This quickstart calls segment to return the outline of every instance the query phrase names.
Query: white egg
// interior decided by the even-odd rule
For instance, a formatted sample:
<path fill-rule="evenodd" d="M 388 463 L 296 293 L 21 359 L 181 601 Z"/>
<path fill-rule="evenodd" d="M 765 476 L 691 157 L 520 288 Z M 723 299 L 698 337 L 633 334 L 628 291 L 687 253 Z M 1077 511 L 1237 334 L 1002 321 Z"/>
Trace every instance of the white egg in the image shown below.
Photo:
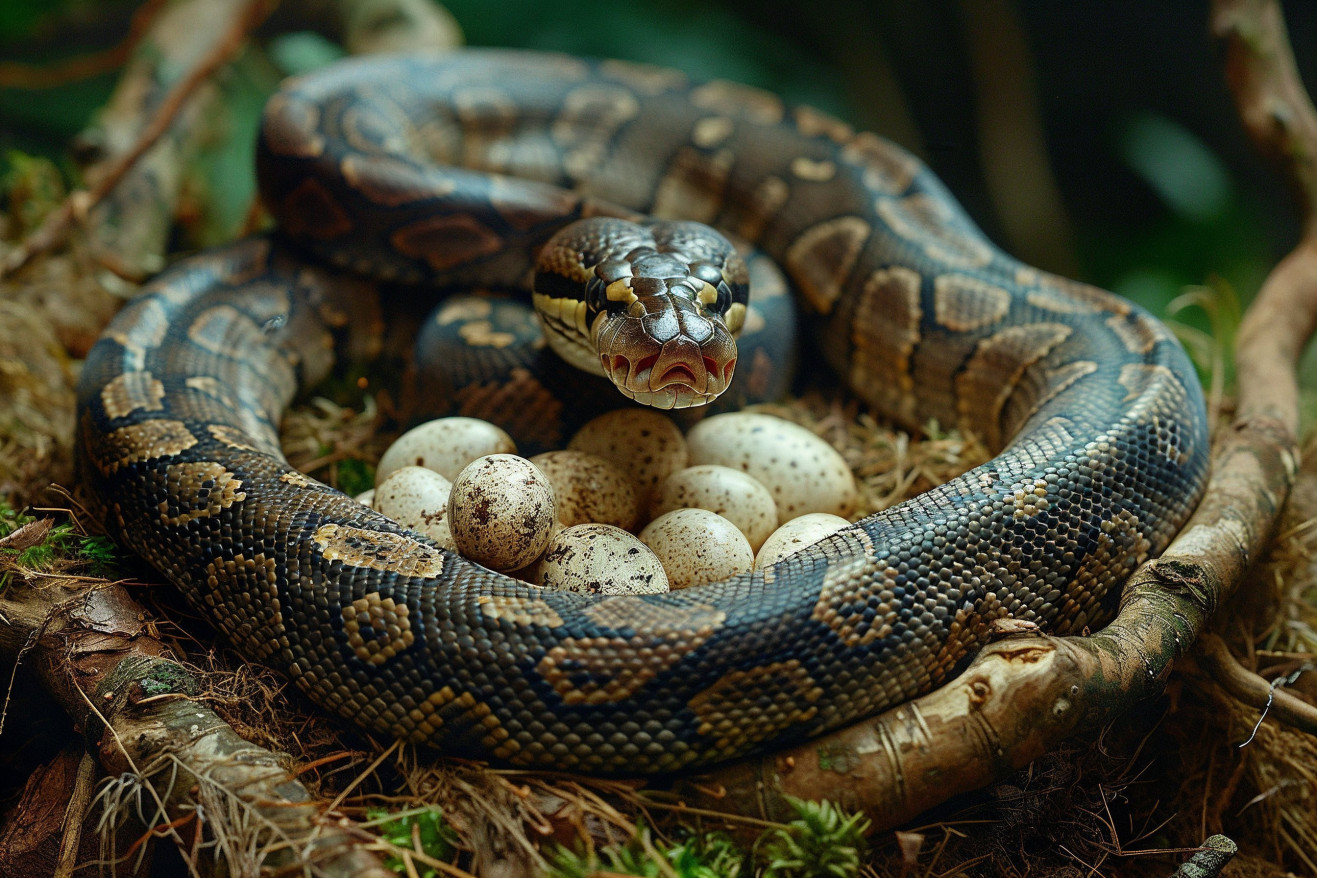
<path fill-rule="evenodd" d="M 555 514 L 553 487 L 543 473 L 526 459 L 510 454 L 493 454 L 481 457 L 466 466 L 453 482 L 448 504 L 448 520 L 457 549 L 467 558 L 494 570 L 505 572 L 528 566 L 544 551 L 554 530 Z"/>
<path fill-rule="evenodd" d="M 607 524 L 630 531 L 636 524 L 638 513 L 635 488 L 631 480 L 611 461 L 592 453 L 573 450 L 559 450 L 536 455 L 530 459 L 548 478 L 554 489 L 558 521 L 564 528 L 592 522 Z"/>
<path fill-rule="evenodd" d="M 589 452 L 610 460 L 631 479 L 636 489 L 638 505 L 642 515 L 647 511 L 659 486 L 667 476 L 687 465 L 688 457 L 686 442 L 676 424 L 665 415 L 648 409 L 625 408 L 603 414 L 586 423 L 568 443 L 568 449 Z"/>
<path fill-rule="evenodd" d="M 763 569 L 820 541 L 850 524 L 847 519 L 827 513 L 809 513 L 793 519 L 775 530 L 762 545 L 754 561 L 754 570 Z"/>
<path fill-rule="evenodd" d="M 395 471 L 374 490 L 376 509 L 404 526 L 423 534 L 441 546 L 451 549 L 456 548 L 448 521 L 448 503 L 452 485 L 448 479 L 430 469 L 414 466 L 406 466 Z"/>
<path fill-rule="evenodd" d="M 606 524 L 590 523 L 565 528 L 556 534 L 540 562 L 539 583 L 545 587 L 590 594 L 649 594 L 669 591 L 669 583 L 661 561 L 655 553 L 635 536 L 620 528 Z"/>
<path fill-rule="evenodd" d="M 371 488 L 355 496 L 354 499 L 361 504 L 369 507 L 373 507 L 375 493 L 375 489 Z"/>
<path fill-rule="evenodd" d="M 501 428 L 482 420 L 464 417 L 447 417 L 423 423 L 403 434 L 383 454 L 377 466 L 375 481 L 377 487 L 393 472 L 405 465 L 418 466 L 433 470 L 452 481 L 467 464 L 479 457 L 499 453 L 516 454 L 515 442 Z"/>
<path fill-rule="evenodd" d="M 712 416 L 698 423 L 686 436 L 692 465 L 717 464 L 747 473 L 768 488 L 776 503 L 779 525 L 807 513 L 822 512 L 845 517 L 854 512 L 858 493 L 853 474 L 841 455 L 826 442 L 808 430 L 791 422 L 765 414 L 736 412 Z"/>
<path fill-rule="evenodd" d="M 766 487 L 744 472 L 726 467 L 706 464 L 682 469 L 669 476 L 662 485 L 654 504 L 654 514 L 658 515 L 680 508 L 699 508 L 711 511 L 729 520 L 741 530 L 753 550 L 757 550 L 777 526 L 776 502 Z"/>
<path fill-rule="evenodd" d="M 754 555 L 746 538 L 735 524 L 707 509 L 683 508 L 666 513 L 648 524 L 640 534 L 640 539 L 653 550 L 662 562 L 671 588 L 675 590 L 724 579 L 752 568 Z"/>

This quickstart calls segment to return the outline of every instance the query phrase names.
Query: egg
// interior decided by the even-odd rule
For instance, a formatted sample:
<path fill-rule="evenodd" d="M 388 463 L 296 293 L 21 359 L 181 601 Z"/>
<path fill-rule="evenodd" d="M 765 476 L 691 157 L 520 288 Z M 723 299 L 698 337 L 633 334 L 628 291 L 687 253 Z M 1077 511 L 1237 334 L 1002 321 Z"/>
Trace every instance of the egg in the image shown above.
<path fill-rule="evenodd" d="M 542 471 L 553 486 L 559 525 L 570 527 L 592 522 L 611 525 L 629 531 L 636 525 L 638 514 L 636 492 L 631 480 L 611 461 L 592 453 L 575 450 L 559 450 L 536 455 L 529 460 Z"/>
<path fill-rule="evenodd" d="M 371 488 L 355 496 L 354 498 L 357 502 L 369 507 L 373 507 L 375 494 L 375 489 Z"/>
<path fill-rule="evenodd" d="M 687 465 L 688 457 L 686 441 L 677 425 L 666 416 L 655 411 L 636 408 L 625 408 L 606 413 L 586 422 L 568 443 L 568 449 L 593 453 L 611 461 L 631 479 L 636 489 L 638 506 L 643 515 L 648 509 L 658 488 L 667 476 Z"/>
<path fill-rule="evenodd" d="M 404 526 L 423 534 L 440 546 L 451 549 L 456 548 L 448 522 L 448 503 L 452 485 L 447 478 L 431 470 L 416 466 L 405 466 L 395 471 L 375 489 L 374 508 Z"/>
<path fill-rule="evenodd" d="M 826 442 L 808 430 L 788 421 L 765 414 L 736 412 L 706 418 L 691 429 L 687 436 L 691 465 L 712 464 L 726 466 L 746 473 L 767 487 L 776 504 L 779 525 L 806 513 L 821 512 L 846 517 L 855 511 L 858 493 L 853 474 L 841 455 Z"/>
<path fill-rule="evenodd" d="M 375 481 L 377 487 L 396 470 L 407 465 L 424 467 L 436 471 L 452 482 L 465 466 L 477 458 L 496 453 L 515 454 L 517 449 L 511 437 L 499 427 L 482 420 L 464 417 L 447 417 L 426 422 L 404 433 L 383 454 L 377 466 Z"/>
<path fill-rule="evenodd" d="M 648 524 L 639 535 L 642 542 L 649 546 L 662 562 L 671 588 L 675 590 L 724 579 L 752 568 L 754 555 L 749 543 L 736 524 L 706 509 L 682 508 L 665 513 Z"/>
<path fill-rule="evenodd" d="M 767 488 L 744 472 L 723 466 L 706 464 L 682 469 L 669 476 L 662 485 L 654 503 L 654 514 L 659 515 L 678 508 L 699 508 L 711 511 L 729 520 L 741 530 L 753 550 L 757 550 L 777 526 L 776 503 Z"/>
<path fill-rule="evenodd" d="M 478 458 L 462 469 L 453 482 L 448 502 L 448 520 L 457 549 L 467 558 L 494 570 L 505 572 L 528 566 L 544 551 L 553 533 L 555 521 L 555 505 L 552 485 L 540 470 L 528 460 L 511 454 L 492 454 Z"/>
<path fill-rule="evenodd" d="M 540 563 L 539 582 L 544 587 L 589 594 L 649 594 L 669 591 L 669 583 L 661 561 L 655 553 L 635 536 L 622 529 L 608 524 L 588 523 L 565 528 L 553 538 Z"/>
<path fill-rule="evenodd" d="M 754 570 L 763 569 L 820 541 L 850 524 L 847 519 L 827 513 L 809 513 L 793 519 L 776 529 L 761 546 L 754 561 Z"/>

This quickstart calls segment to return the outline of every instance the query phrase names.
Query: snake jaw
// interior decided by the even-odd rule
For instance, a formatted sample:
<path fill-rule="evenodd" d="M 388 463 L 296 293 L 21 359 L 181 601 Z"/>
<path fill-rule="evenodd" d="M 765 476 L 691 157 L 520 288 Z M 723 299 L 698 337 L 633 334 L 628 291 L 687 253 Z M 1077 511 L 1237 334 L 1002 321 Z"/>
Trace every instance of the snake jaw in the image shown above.
<path fill-rule="evenodd" d="M 737 355 L 735 340 L 721 320 L 705 318 L 690 302 L 678 296 L 640 297 L 626 312 L 598 321 L 594 335 L 600 363 L 604 373 L 624 395 L 642 404 L 661 409 L 673 409 L 706 405 L 726 390 L 734 373 Z"/>

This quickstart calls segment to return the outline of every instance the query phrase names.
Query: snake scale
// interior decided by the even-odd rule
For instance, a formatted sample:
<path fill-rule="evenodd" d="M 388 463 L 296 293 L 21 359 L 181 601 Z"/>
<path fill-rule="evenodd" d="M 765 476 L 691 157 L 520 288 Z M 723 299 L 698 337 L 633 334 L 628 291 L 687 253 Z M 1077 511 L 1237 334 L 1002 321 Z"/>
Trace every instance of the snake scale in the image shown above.
<path fill-rule="evenodd" d="M 344 62 L 288 83 L 267 107 L 257 164 L 264 200 L 281 224 L 280 238 L 253 238 L 179 262 L 121 311 L 87 359 L 79 391 L 79 467 L 113 534 L 176 584 L 246 655 L 281 669 L 318 703 L 368 729 L 507 764 L 607 773 L 660 773 L 728 759 L 819 734 L 931 690 L 965 664 L 1003 619 L 1027 619 L 1054 633 L 1078 633 L 1109 618 L 1121 585 L 1140 563 L 1160 552 L 1197 503 L 1207 477 L 1208 441 L 1203 396 L 1183 349 L 1159 322 L 1119 297 L 1024 266 L 987 242 L 931 173 L 901 149 L 811 109 L 789 107 L 768 93 L 725 82 L 691 82 L 678 72 L 614 62 L 492 50 Z M 568 219 L 635 212 L 705 221 L 763 248 L 790 276 L 821 354 L 858 396 L 901 424 L 971 428 L 998 456 L 949 483 L 857 523 L 773 568 L 666 595 L 606 597 L 544 592 L 440 550 L 372 510 L 291 468 L 280 452 L 276 425 L 293 396 L 325 375 L 378 319 L 376 285 L 318 265 L 351 269 L 382 281 L 523 283 L 532 252 Z"/>

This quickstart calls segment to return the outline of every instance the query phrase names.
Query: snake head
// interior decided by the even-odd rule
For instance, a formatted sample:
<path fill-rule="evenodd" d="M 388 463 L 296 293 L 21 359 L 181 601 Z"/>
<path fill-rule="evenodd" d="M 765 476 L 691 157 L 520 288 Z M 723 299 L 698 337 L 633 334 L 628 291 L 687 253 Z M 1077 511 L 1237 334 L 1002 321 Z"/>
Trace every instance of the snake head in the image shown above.
<path fill-rule="evenodd" d="M 703 224 L 675 221 L 634 222 L 602 217 L 576 222 L 556 234 L 541 251 L 535 281 L 535 302 L 549 341 L 556 351 L 578 366 L 605 375 L 627 397 L 656 408 L 673 409 L 707 404 L 727 389 L 735 370 L 737 355 L 735 336 L 744 320 L 748 295 L 748 272 L 741 257 L 723 236 Z"/>

